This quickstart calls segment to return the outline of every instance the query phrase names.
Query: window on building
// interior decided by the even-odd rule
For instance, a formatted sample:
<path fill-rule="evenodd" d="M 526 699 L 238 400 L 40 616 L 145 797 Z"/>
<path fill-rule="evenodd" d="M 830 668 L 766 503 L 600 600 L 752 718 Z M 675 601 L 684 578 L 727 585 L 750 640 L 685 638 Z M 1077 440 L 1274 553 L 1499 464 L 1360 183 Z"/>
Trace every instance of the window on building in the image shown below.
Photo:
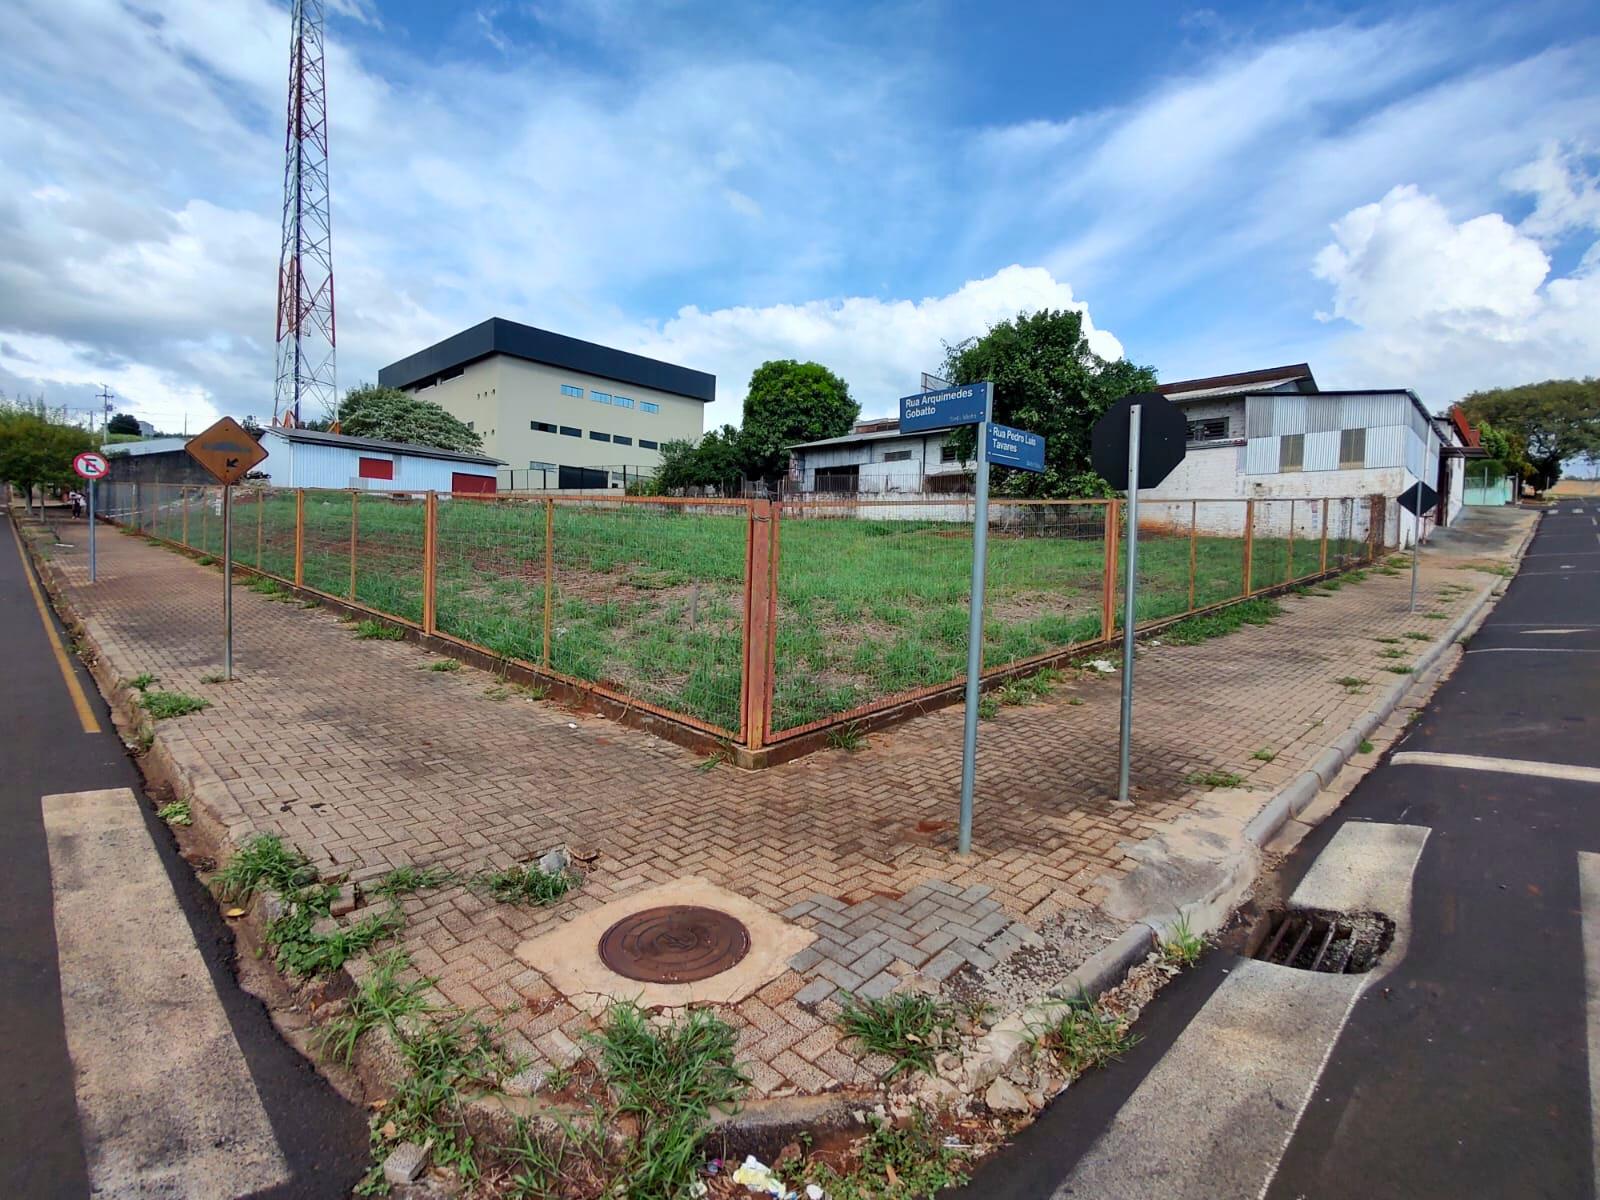
<path fill-rule="evenodd" d="M 608 405 L 612 403 L 612 395 L 591 389 L 589 394 L 591 400 L 597 402 Z"/>
<path fill-rule="evenodd" d="M 601 442 L 611 442 L 611 435 L 603 432 L 591 430 L 589 434 L 589 439 Z"/>
<path fill-rule="evenodd" d="M 632 446 L 633 440 L 630 436 L 618 435 L 613 435 L 612 440 L 614 444 Z"/>
<path fill-rule="evenodd" d="M 562 384 L 560 388 L 562 394 L 568 396 L 580 398 L 584 397 L 584 389 L 579 386 Z"/>
<path fill-rule="evenodd" d="M 468 430 L 475 430 L 475 421 L 468 420 L 467 425 Z"/>
<path fill-rule="evenodd" d="M 893 451 L 884 453 L 883 462 L 898 462 L 909 461 L 912 457 L 911 451 L 906 450 L 904 451 Z"/>
<path fill-rule="evenodd" d="M 643 449 L 654 450 L 660 449 L 657 441 L 641 438 L 638 442 L 639 447 Z"/>
<path fill-rule="evenodd" d="M 648 401 L 642 401 L 638 403 L 640 411 L 648 413 L 657 413 L 659 410 L 659 404 Z"/>
<path fill-rule="evenodd" d="M 557 426 L 551 423 L 540 421 L 530 421 L 529 426 L 530 430 L 546 433 L 553 433 L 557 432 Z"/>
<path fill-rule="evenodd" d="M 392 480 L 394 476 L 394 464 L 392 460 L 366 457 L 358 457 L 358 477 L 368 479 Z"/>
<path fill-rule="evenodd" d="M 1279 471 L 1286 472 L 1303 470 L 1304 454 L 1304 433 L 1280 436 Z"/>
<path fill-rule="evenodd" d="M 1342 430 L 1340 436 L 1340 469 L 1354 469 L 1363 467 L 1365 458 L 1366 428 Z"/>
<path fill-rule="evenodd" d="M 529 461 L 529 470 L 536 471 L 552 471 L 556 469 L 557 464 L 548 462 L 538 461 Z"/>
<path fill-rule="evenodd" d="M 952 463 L 958 461 L 958 457 L 955 447 L 950 444 L 943 444 L 940 449 L 940 461 L 943 463 Z"/>
<path fill-rule="evenodd" d="M 625 408 L 633 408 L 635 403 L 632 398 L 619 395 L 612 395 L 612 402 L 614 406 Z"/>
<path fill-rule="evenodd" d="M 559 426 L 559 433 L 564 436 L 577 438 L 582 436 L 582 430 L 575 427 Z"/>
<path fill-rule="evenodd" d="M 1227 416 L 1221 416 L 1187 421 L 1187 440 L 1191 443 L 1225 440 L 1229 437 L 1229 420 Z"/>

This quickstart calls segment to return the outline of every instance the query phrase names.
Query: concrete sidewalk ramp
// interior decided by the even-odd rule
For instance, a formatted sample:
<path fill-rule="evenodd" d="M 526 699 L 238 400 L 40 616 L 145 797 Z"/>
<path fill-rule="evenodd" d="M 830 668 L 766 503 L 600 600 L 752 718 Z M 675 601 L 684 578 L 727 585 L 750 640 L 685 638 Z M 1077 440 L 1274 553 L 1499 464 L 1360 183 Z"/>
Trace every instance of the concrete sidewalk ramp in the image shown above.
<path fill-rule="evenodd" d="M 222 1005 L 130 790 L 123 788 L 43 796 L 65 1025 L 93 1195 L 100 1197 L 181 1197 L 187 1200 L 221 1200 L 250 1194 L 286 1181 L 289 1173 Z"/>
<path fill-rule="evenodd" d="M 1395 941 L 1383 963 L 1367 975 L 1326 975 L 1242 959 L 1053 1195 L 1102 1200 L 1207 1200 L 1264 1195 L 1354 1004 L 1363 991 L 1404 953 L 1413 875 L 1429 830 L 1412 826 L 1349 823 L 1339 830 L 1290 899 L 1291 907 L 1353 912 L 1384 912 L 1396 921 Z"/>

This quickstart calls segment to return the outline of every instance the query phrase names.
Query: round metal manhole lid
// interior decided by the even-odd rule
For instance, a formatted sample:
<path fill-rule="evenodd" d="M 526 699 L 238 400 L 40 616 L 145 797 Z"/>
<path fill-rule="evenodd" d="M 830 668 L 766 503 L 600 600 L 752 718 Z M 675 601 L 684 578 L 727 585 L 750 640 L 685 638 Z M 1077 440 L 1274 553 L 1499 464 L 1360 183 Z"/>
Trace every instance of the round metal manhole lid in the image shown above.
<path fill-rule="evenodd" d="M 620 919 L 602 935 L 599 945 L 600 958 L 612 970 L 629 979 L 653 983 L 690 983 L 708 978 L 736 966 L 750 950 L 749 932 L 741 922 L 725 912 L 700 906 L 670 905 L 643 910 Z"/>

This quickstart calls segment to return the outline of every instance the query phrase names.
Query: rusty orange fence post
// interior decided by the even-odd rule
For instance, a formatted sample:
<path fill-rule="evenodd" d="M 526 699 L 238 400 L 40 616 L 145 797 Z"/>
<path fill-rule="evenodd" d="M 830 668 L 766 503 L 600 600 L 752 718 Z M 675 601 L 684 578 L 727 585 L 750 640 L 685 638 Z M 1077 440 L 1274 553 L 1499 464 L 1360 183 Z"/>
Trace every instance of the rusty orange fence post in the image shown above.
<path fill-rule="evenodd" d="M 1294 576 L 1293 558 L 1294 549 L 1295 509 L 1296 501 L 1291 498 L 1290 503 L 1286 557 L 1285 582 L 1292 580 Z"/>
<path fill-rule="evenodd" d="M 749 502 L 749 527 L 747 541 L 745 645 L 744 650 L 742 736 L 750 750 L 761 749 L 770 730 L 775 629 L 775 596 L 776 552 L 780 507 L 769 500 L 753 500 Z"/>
<path fill-rule="evenodd" d="M 547 670 L 551 667 L 553 619 L 554 580 L 554 555 L 553 551 L 554 531 L 554 499 L 547 496 L 545 500 L 544 577 L 542 663 Z"/>
<path fill-rule="evenodd" d="M 353 602 L 356 598 L 357 578 L 358 516 L 358 491 L 351 489 L 351 496 L 349 559 L 349 576 L 348 595 Z"/>
<path fill-rule="evenodd" d="M 422 574 L 423 602 L 422 622 L 424 635 L 432 636 L 436 631 L 437 620 L 436 605 L 437 527 L 437 492 L 431 490 L 426 493 L 424 511 L 423 564 Z"/>
<path fill-rule="evenodd" d="M 1327 552 L 1328 530 L 1329 500 L 1325 497 L 1321 503 L 1321 538 L 1319 564 L 1319 573 L 1325 573 L 1327 569 Z"/>
<path fill-rule="evenodd" d="M 1246 500 L 1243 558 L 1243 596 L 1248 597 L 1252 591 L 1253 544 L 1254 524 L 1254 500 Z"/>
<path fill-rule="evenodd" d="M 303 586 L 304 574 L 304 508 L 305 496 L 304 489 L 295 489 L 295 533 L 294 572 L 293 581 L 296 586 Z"/>
<path fill-rule="evenodd" d="M 1105 512 L 1104 549 L 1105 559 L 1102 590 L 1102 641 L 1110 640 L 1114 635 L 1115 631 L 1121 501 L 1114 498 L 1107 504 Z"/>
<path fill-rule="evenodd" d="M 1196 606 L 1197 546 L 1197 501 L 1191 501 L 1191 526 L 1189 543 L 1189 580 L 1188 609 L 1193 610 Z"/>

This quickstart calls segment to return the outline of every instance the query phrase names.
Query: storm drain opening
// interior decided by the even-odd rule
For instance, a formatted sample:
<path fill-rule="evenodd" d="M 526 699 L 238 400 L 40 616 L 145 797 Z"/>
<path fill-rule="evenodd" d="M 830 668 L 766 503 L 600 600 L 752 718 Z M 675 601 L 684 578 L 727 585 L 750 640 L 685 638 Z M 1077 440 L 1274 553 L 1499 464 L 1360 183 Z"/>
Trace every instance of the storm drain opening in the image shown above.
<path fill-rule="evenodd" d="M 1251 958 L 1296 969 L 1333 974 L 1359 974 L 1372 970 L 1392 943 L 1395 923 L 1379 912 L 1350 914 L 1295 908 L 1268 917 Z"/>
<path fill-rule="evenodd" d="M 607 929 L 599 941 L 599 957 L 611 970 L 627 978 L 643 982 L 676 984 L 700 981 L 729 970 L 743 960 L 752 945 L 746 925 L 728 913 L 707 907 L 677 904 L 651 908 L 626 916 Z"/>

